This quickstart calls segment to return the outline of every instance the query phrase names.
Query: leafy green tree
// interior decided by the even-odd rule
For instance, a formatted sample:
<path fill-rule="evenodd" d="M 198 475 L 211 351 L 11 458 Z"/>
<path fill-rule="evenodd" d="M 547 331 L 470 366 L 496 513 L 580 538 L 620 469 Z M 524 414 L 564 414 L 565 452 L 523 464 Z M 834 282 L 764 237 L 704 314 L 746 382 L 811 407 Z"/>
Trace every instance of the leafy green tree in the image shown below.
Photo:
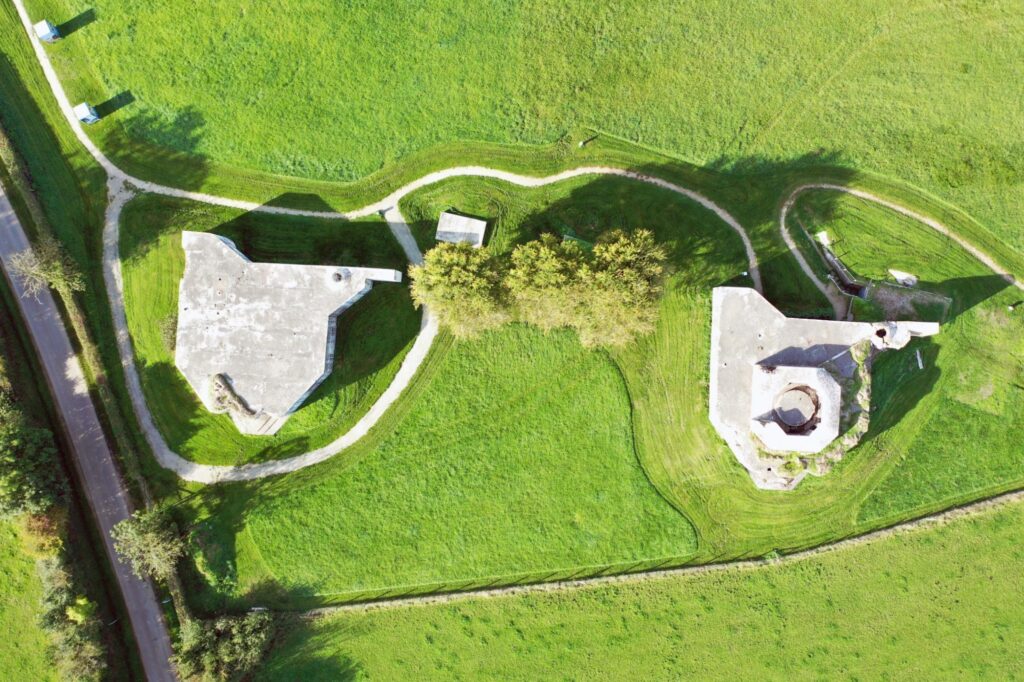
<path fill-rule="evenodd" d="M 74 262 L 59 243 L 51 237 L 43 236 L 33 248 L 15 254 L 10 261 L 13 272 L 23 283 L 26 294 L 34 296 L 49 288 L 54 289 L 63 299 L 68 300 L 77 292 L 85 290 L 85 279 Z"/>
<path fill-rule="evenodd" d="M 23 513 L 40 514 L 46 511 L 64 495 L 66 485 L 62 475 L 57 451 L 54 445 L 52 434 L 48 430 L 27 426 L 6 395 L 0 396 L 0 437 L 0 515 L 9 516 Z"/>
<path fill-rule="evenodd" d="M 545 331 L 561 327 L 574 326 L 579 313 L 578 309 L 582 297 L 580 275 L 586 264 L 586 255 L 577 243 L 560 239 L 553 234 L 544 234 L 541 238 L 516 247 L 511 256 L 511 266 L 505 279 L 505 285 L 509 292 L 517 314 L 520 319 Z"/>
<path fill-rule="evenodd" d="M 265 654 L 273 637 L 274 621 L 269 613 L 253 612 L 240 617 L 223 616 L 211 621 L 190 620 L 183 623 L 176 649 L 175 661 L 182 678 L 225 680 L 241 678 L 255 670 Z"/>
<path fill-rule="evenodd" d="M 498 327 L 511 319 L 502 282 L 504 268 L 500 260 L 492 255 L 487 248 L 475 248 L 465 243 L 442 243 L 426 253 L 423 265 L 410 268 L 413 299 L 417 305 L 426 305 L 439 321 L 459 338 L 474 337 L 487 330 Z"/>
<path fill-rule="evenodd" d="M 657 318 L 657 302 L 662 291 L 666 270 L 667 251 L 654 240 L 653 233 L 647 230 L 637 230 L 631 233 L 615 231 L 603 235 L 594 249 L 590 261 L 580 274 L 581 298 L 575 325 L 584 346 L 623 346 L 637 337 L 653 331 Z"/>
<path fill-rule="evenodd" d="M 116 524 L 111 532 L 117 552 L 131 565 L 134 573 L 140 577 L 149 576 L 159 580 L 167 580 L 174 572 L 177 562 L 184 553 L 185 545 L 172 519 L 164 512 L 160 510 L 136 511 L 130 518 Z"/>

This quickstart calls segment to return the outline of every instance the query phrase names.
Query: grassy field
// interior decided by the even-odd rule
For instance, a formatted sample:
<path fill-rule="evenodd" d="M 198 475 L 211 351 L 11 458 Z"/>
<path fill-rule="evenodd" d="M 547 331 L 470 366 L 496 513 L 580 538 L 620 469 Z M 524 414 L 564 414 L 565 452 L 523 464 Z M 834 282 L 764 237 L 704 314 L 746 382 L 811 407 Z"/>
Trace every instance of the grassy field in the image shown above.
<path fill-rule="evenodd" d="M 128 9 L 123 3 L 37 0 L 30 5 L 60 23 L 92 8 L 66 40 L 50 49 L 73 95 L 105 103 L 104 111 L 135 98 L 92 131 L 125 168 L 150 178 L 292 205 L 358 205 L 427 170 L 458 163 L 484 163 L 538 173 L 590 162 L 639 167 L 705 191 L 735 214 L 755 237 L 770 298 L 791 311 L 821 315 L 822 301 L 794 271 L 773 230 L 777 202 L 795 182 L 824 178 L 866 186 L 943 219 L 1019 273 L 1024 194 L 1020 163 L 1021 86 L 1013 71 L 1022 46 L 1014 38 L 1022 18 L 1012 2 L 891 5 L 865 1 L 826 10 L 800 1 L 756 9 L 725 3 L 692 9 L 626 2 L 600 7 L 517 5 L 516 13 L 481 12 L 470 22 L 452 7 L 443 28 L 464 27 L 466 39 L 497 36 L 485 53 L 501 70 L 473 61 L 444 60 L 432 22 L 440 3 L 400 12 L 421 13 L 422 25 L 400 14 L 393 30 L 364 53 L 369 9 L 315 8 L 318 26 L 331 11 L 347 15 L 334 23 L 353 40 L 330 42 L 342 53 L 296 47 L 316 34 L 292 31 L 283 17 L 311 14 L 294 1 L 267 13 L 254 5 L 205 5 L 202 20 L 169 2 Z M 1021 484 L 1008 436 L 1020 415 L 1018 393 L 983 383 L 992 358 L 1019 357 L 1015 323 L 998 315 L 1013 298 L 1007 290 L 993 295 L 973 263 L 955 263 L 939 274 L 964 309 L 938 339 L 922 347 L 930 369 L 914 372 L 911 351 L 884 356 L 876 368 L 876 412 L 872 437 L 825 480 L 808 480 L 785 499 L 757 492 L 705 421 L 706 287 L 736 279 L 742 265 L 736 239 L 689 206 L 629 183 L 585 182 L 530 194 L 492 183 L 461 181 L 427 189 L 406 207 L 423 236 L 438 207 L 455 206 L 502 222 L 495 242 L 501 249 L 540 228 L 574 227 L 585 235 L 607 225 L 648 226 L 682 245 L 659 332 L 639 347 L 602 360 L 621 376 L 632 414 L 632 447 L 658 491 L 693 521 L 699 543 L 695 562 L 804 547 Z M 351 590 L 366 566 L 333 566 L 351 544 L 320 552 L 333 537 L 364 538 L 410 521 L 345 505 L 346 495 L 367 502 L 343 482 L 363 468 L 400 490 L 376 463 L 386 441 L 398 449 L 394 461 L 414 462 L 413 436 L 404 430 L 436 391 L 454 392 L 460 347 L 442 346 L 431 357 L 431 367 L 372 438 L 338 462 L 265 485 L 232 487 L 194 497 L 202 569 L 218 594 L 261 596 L 260 586 L 285 603 L 297 596 Z M 522 562 L 494 529 L 483 529 L 490 555 L 452 560 L 453 575 L 479 575 L 495 566 L 514 574 Z M 346 86 L 303 89 L 298 97 L 260 69 L 282 50 L 303 55 L 285 79 L 296 87 L 323 77 Z M 63 235 L 90 269 L 97 244 L 94 215 L 62 221 Z M 386 545 L 381 574 L 408 580 L 438 560 Z M 935 244 L 920 236 L 864 242 L 865 254 L 904 243 L 935 259 Z M 443 499 L 449 509 L 473 509 L 484 493 L 457 488 Z M 10 53 L 29 90 L 41 92 L 21 44 Z M 503 491 L 500 469 L 464 478 L 463 485 Z M 866 215 L 879 235 L 898 234 L 908 227 L 889 215 Z M 502 371 L 486 388 L 496 411 L 514 409 L 497 394 L 512 378 Z M 94 325 L 109 338 L 101 297 L 89 296 Z M 666 149 L 676 160 L 616 140 L 615 134 Z M 216 86 L 192 85 L 200 75 L 193 58 L 218 77 Z M 966 407 L 952 421 L 942 404 L 951 395 Z M 61 211 L 59 186 L 42 188 L 53 211 Z M 379 69 L 382 54 L 415 56 Z M 578 149 L 589 125 L 606 133 Z M 60 130 L 60 152 L 80 160 Z M 451 523 L 440 503 L 427 519 Z M 509 26 L 529 33 L 529 41 L 506 45 L 518 35 Z M 483 93 L 502 104 L 489 107 L 472 96 Z M 267 173 L 294 173 L 319 180 L 288 179 Z M 562 343 L 540 337 L 529 348 Z M 459 96 L 422 96 L 446 88 Z M 463 447 L 440 448 L 456 460 Z M 366 176 L 350 186 L 328 182 Z M 15 31 L 7 6 L 0 16 Z M 544 444 L 551 434 L 526 434 Z M 52 174 L 66 185 L 67 168 Z"/>
<path fill-rule="evenodd" d="M 258 680 L 407 679 L 857 679 L 1013 679 L 1022 667 L 1024 612 L 1020 600 L 1008 597 L 1019 592 L 1019 568 L 1024 557 L 1018 538 L 1024 530 L 1024 505 L 1018 503 L 995 511 L 805 559 L 748 569 L 568 591 L 337 615 L 309 624 L 297 624 L 279 643 Z"/>
<path fill-rule="evenodd" d="M 827 209 L 821 210 L 821 195 L 811 194 L 803 196 L 797 210 L 812 232 L 823 228 L 832 235 L 837 252 L 856 273 L 869 278 L 886 279 L 888 267 L 911 272 L 921 278 L 919 287 L 952 297 L 951 318 L 933 344 L 939 348 L 925 385 L 929 393 L 919 396 L 890 383 L 891 376 L 901 380 L 921 373 L 914 367 L 882 355 L 876 370 L 885 382 L 876 388 L 874 408 L 884 414 L 888 405 L 921 398 L 913 421 L 918 433 L 908 446 L 891 452 L 901 460 L 896 468 L 866 500 L 859 514 L 862 520 L 892 519 L 922 504 L 936 505 L 975 495 L 994 486 L 1024 480 L 1024 471 L 1016 430 L 1024 421 L 1024 316 L 1006 307 L 1024 297 L 1019 290 L 1010 288 L 948 238 L 874 204 L 854 198 L 830 199 Z"/>
<path fill-rule="evenodd" d="M 269 7 L 253 2 L 214 2 L 195 7 L 165 0 L 140 5 L 119 0 L 29 0 L 33 18 L 46 16 L 74 31 L 50 50 L 72 98 L 101 103 L 111 117 L 90 129 L 106 150 L 133 172 L 177 185 L 188 184 L 267 199 L 277 175 L 315 179 L 290 185 L 343 201 L 360 194 L 321 181 L 351 181 L 374 174 L 403 175 L 394 163 L 407 160 L 420 171 L 460 162 L 504 161 L 496 144 L 529 147 L 594 130 L 659 148 L 700 166 L 726 164 L 746 157 L 786 158 L 820 150 L 838 154 L 847 166 L 909 181 L 972 212 L 997 234 L 1021 245 L 1020 220 L 1024 213 L 1024 169 L 1019 151 L 1024 143 L 1024 92 L 1016 68 L 1024 56 L 1018 36 L 1024 16 L 1014 1 L 960 2 L 859 0 L 836 7 L 798 0 L 751 6 L 727 0 L 684 6 L 668 1 L 619 0 L 596 7 L 582 0 L 556 3 L 491 0 L 471 5 L 443 0 L 399 7 L 379 2 L 330 4 L 291 0 Z"/>
<path fill-rule="evenodd" d="M 663 190 L 619 179 L 585 178 L 538 190 L 522 190 L 494 181 L 458 179 L 432 186 L 410 197 L 402 207 L 424 245 L 437 209 L 451 207 L 494 220 L 492 247 L 502 252 L 526 237 L 572 225 L 584 240 L 614 226 L 651 228 L 670 249 L 673 269 L 657 332 L 631 348 L 605 356 L 583 353 L 568 335 L 543 336 L 515 327 L 472 343 L 443 344 L 434 352 L 425 385 L 407 401 L 407 413 L 361 447 L 330 465 L 260 486 L 231 487 L 191 504 L 198 523 L 196 555 L 210 589 L 203 603 L 270 603 L 295 606 L 353 598 L 537 579 L 545 568 L 551 577 L 589 570 L 604 561 L 610 571 L 667 563 L 704 562 L 805 548 L 1022 484 L 1024 472 L 1013 463 L 1012 424 L 1019 423 L 1019 391 L 1010 387 L 988 396 L 1009 426 L 999 431 L 967 414 L 948 422 L 950 394 L 972 395 L 970 382 L 985 382 L 995 352 L 1020 352 L 1019 321 L 1005 317 L 1012 293 L 985 268 L 920 225 L 910 225 L 893 214 L 830 194 L 808 196 L 808 207 L 837 231 L 843 220 L 856 224 L 865 263 L 853 260 L 854 236 L 847 237 L 852 264 L 864 268 L 896 249 L 892 261 L 955 298 L 954 313 L 938 338 L 881 356 L 875 367 L 873 426 L 865 442 L 823 479 L 810 478 L 786 495 L 756 489 L 705 419 L 710 287 L 745 282 L 740 240 L 708 212 Z M 618 522 L 585 510 L 589 500 L 634 499 L 625 509 L 654 503 L 644 473 L 660 494 L 693 523 L 698 543 L 665 541 L 668 518 L 626 533 L 634 512 L 618 513 Z M 577 478 L 580 458 L 626 467 L 636 456 L 641 464 L 631 479 Z M 955 448 L 939 446 L 971 437 L 973 457 L 954 460 Z M 524 528 L 518 515 L 497 512 L 520 509 L 526 500 L 539 502 L 526 517 L 538 521 Z M 813 298 L 782 292 L 792 305 L 814 306 L 813 288 L 802 286 Z M 795 276 L 791 259 L 769 267 L 776 276 Z M 775 234 L 758 230 L 755 242 L 770 254 Z M 594 424 L 622 429 L 617 441 Z M 915 369 L 918 348 L 927 363 L 926 372 Z M 932 480 L 906 468 L 927 466 Z M 611 538 L 632 536 L 631 543 L 616 546 Z M 487 418 L 466 418 L 474 410 Z"/>
<path fill-rule="evenodd" d="M 37 623 L 40 612 L 41 587 L 32 558 L 26 553 L 19 526 L 9 521 L 0 521 L 0 678 L 7 680 L 57 680 L 57 675 L 50 661 L 47 636 Z"/>
<path fill-rule="evenodd" d="M 208 413 L 173 364 L 173 352 L 160 328 L 176 321 L 178 289 L 184 266 L 181 230 L 212 231 L 232 239 L 245 254 L 257 261 L 354 265 L 405 269 L 404 256 L 381 219 L 353 223 L 271 217 L 149 195 L 136 199 L 127 206 L 122 217 L 122 251 L 126 309 L 145 391 L 156 422 L 173 450 L 194 461 L 216 464 L 232 464 L 288 457 L 329 443 L 357 421 L 388 386 L 418 330 L 421 316 L 413 309 L 406 285 L 379 285 L 340 318 L 334 371 L 274 437 L 242 436 L 228 416 Z"/>
<path fill-rule="evenodd" d="M 691 555 L 696 541 L 687 521 L 656 495 L 639 468 L 633 448 L 628 398 L 615 367 L 602 353 L 583 350 L 567 333 L 547 337 L 523 327 L 515 327 L 455 346 L 439 360 L 433 380 L 394 431 L 384 436 L 374 451 L 346 468 L 343 462 L 300 483 L 267 481 L 240 518 L 213 504 L 196 532 L 204 563 L 230 596 L 241 595 L 249 602 L 294 603 L 342 600 L 366 591 L 409 590 L 432 584 L 503 582 L 610 565 L 649 564 Z M 224 551 L 234 543 L 234 557 Z"/>

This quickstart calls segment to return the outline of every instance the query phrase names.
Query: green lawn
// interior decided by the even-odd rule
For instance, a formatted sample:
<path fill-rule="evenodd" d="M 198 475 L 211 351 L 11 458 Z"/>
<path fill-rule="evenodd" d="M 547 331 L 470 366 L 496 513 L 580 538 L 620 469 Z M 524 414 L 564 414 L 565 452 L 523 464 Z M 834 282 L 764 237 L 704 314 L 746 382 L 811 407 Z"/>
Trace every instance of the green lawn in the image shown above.
<path fill-rule="evenodd" d="M 13 522 L 5 521 L 0 523 L 0 678 L 7 680 L 58 680 L 48 650 L 48 638 L 37 622 L 40 614 L 41 585 L 32 559 L 26 552 L 21 536 L 22 531 Z"/>
<path fill-rule="evenodd" d="M 568 591 L 337 615 L 310 623 L 298 623 L 281 639 L 258 680 L 419 679 L 591 680 L 596 679 L 1013 679 L 1020 675 L 1024 642 L 1024 611 L 1020 599 L 1020 566 L 1024 556 L 1019 540 L 1024 528 L 1024 506 L 1020 502 L 985 514 L 796 561 L 702 575 L 666 578 L 640 584 L 602 586 Z"/>
<path fill-rule="evenodd" d="M 419 387 L 401 401 L 397 415 L 367 441 L 329 465 L 257 486 L 230 487 L 195 501 L 199 565 L 211 588 L 203 602 L 306 604 L 443 588 L 538 579 L 594 570 L 638 569 L 660 560 L 670 564 L 712 561 L 802 549 L 1015 486 L 1024 481 L 1011 436 L 1020 420 L 1020 392 L 1010 387 L 984 392 L 994 353 L 1020 353 L 1019 321 L 1005 318 L 1014 291 L 998 288 L 984 267 L 922 226 L 907 224 L 888 211 L 862 208 L 855 220 L 869 261 L 884 259 L 895 238 L 905 242 L 892 262 L 917 273 L 954 298 L 954 314 L 939 336 L 881 356 L 875 366 L 873 425 L 865 442 L 824 478 L 810 478 L 787 494 L 757 490 L 708 423 L 706 397 L 710 287 L 743 281 L 744 256 L 739 239 L 707 211 L 666 191 L 625 180 L 584 178 L 537 190 L 516 189 L 501 182 L 457 179 L 429 187 L 409 198 L 402 207 L 425 246 L 437 210 L 451 206 L 493 220 L 491 243 L 499 251 L 540 232 L 573 227 L 586 240 L 611 227 L 649 227 L 669 246 L 673 268 L 656 333 L 630 348 L 605 355 L 583 352 L 569 334 L 544 336 L 516 326 L 471 343 L 439 344 Z M 637 510 L 650 503 L 667 515 L 670 508 L 655 497 L 647 481 L 694 525 L 698 548 L 667 531 L 683 519 L 671 514 L 635 528 Z M 779 289 L 790 302 L 814 305 L 814 290 L 799 279 L 789 258 L 777 257 L 768 268 L 776 278 L 790 276 L 796 284 Z M 597 457 L 608 466 L 631 467 L 633 479 L 581 478 L 576 467 Z M 1000 430 L 949 402 L 949 394 L 977 400 L 1006 426 Z M 817 211 L 846 216 L 851 202 L 831 193 L 813 197 Z M 610 499 L 634 500 L 608 518 L 585 506 Z M 757 229 L 754 237 L 761 253 L 772 253 L 776 233 Z M 903 471 L 920 459 L 935 480 Z M 528 500 L 533 504 L 526 528 L 517 513 Z M 955 458 L 969 437 L 973 457 Z M 928 364 L 924 372 L 915 369 L 918 348 Z"/>
<path fill-rule="evenodd" d="M 274 437 L 241 435 L 228 416 L 208 413 L 173 364 L 173 354 L 161 333 L 161 324 L 176 316 L 178 289 L 184 266 L 180 234 L 182 230 L 214 231 L 231 239 L 252 260 L 317 264 L 341 264 L 405 269 L 404 256 L 385 225 L 379 218 L 357 223 L 272 217 L 149 195 L 134 200 L 124 209 L 121 238 L 126 309 L 144 389 L 156 422 L 171 448 L 188 459 L 204 463 L 235 464 L 297 455 L 325 444 L 342 434 L 362 416 L 391 381 L 419 329 L 420 315 L 413 309 L 406 285 L 379 285 L 340 318 L 334 370 Z"/>
<path fill-rule="evenodd" d="M 345 460 L 296 481 L 266 482 L 240 519 L 214 504 L 198 527 L 197 540 L 206 549 L 203 561 L 215 570 L 225 543 L 235 543 L 235 555 L 215 575 L 229 595 L 244 595 L 249 602 L 296 603 L 345 600 L 362 592 L 417 590 L 433 584 L 510 582 L 615 565 L 652 564 L 691 555 L 696 543 L 691 525 L 659 497 L 645 479 L 633 449 L 629 404 L 620 375 L 604 353 L 583 350 L 568 333 L 544 335 L 523 327 L 511 327 L 473 342 L 459 343 L 437 360 L 433 379 L 394 431 L 389 431 L 373 451 L 346 468 Z"/>
<path fill-rule="evenodd" d="M 383 169 L 383 175 L 408 177 L 397 162 L 423 170 L 456 163 L 508 163 L 498 144 L 532 149 L 570 134 L 573 142 L 547 153 L 586 156 L 572 149 L 589 128 L 658 148 L 701 166 L 798 156 L 818 150 L 839 155 L 845 165 L 908 181 L 968 210 L 999 236 L 1020 241 L 1019 223 L 1024 215 L 1024 96 L 1017 66 L 1024 57 L 1024 14 L 1016 1 L 954 2 L 863 0 L 834 5 L 792 0 L 751 6 L 727 0 L 684 5 L 666 0 L 617 0 L 611 3 L 490 0 L 469 4 L 443 0 L 398 5 L 384 2 L 209 2 L 194 6 L 166 0 L 141 4 L 115 0 L 28 0 L 34 18 L 49 17 L 59 24 L 89 11 L 94 19 L 49 48 L 72 99 L 103 103 L 129 92 L 133 100 L 90 131 L 118 161 L 146 177 L 268 199 L 284 184 L 343 200 L 361 194 L 321 181 L 353 181 Z M 372 177 L 357 202 L 384 195 Z M 279 176 L 321 180 L 296 183 Z"/>
<path fill-rule="evenodd" d="M 919 287 L 952 297 L 951 319 L 931 345 L 937 347 L 937 355 L 925 354 L 935 367 L 920 373 L 914 363 L 883 355 L 875 369 L 882 381 L 875 385 L 875 409 L 884 413 L 888 406 L 921 399 L 909 426 L 894 428 L 894 433 L 917 431 L 912 440 L 888 439 L 885 446 L 901 462 L 866 500 L 859 514 L 863 521 L 892 520 L 914 508 L 944 506 L 995 488 L 1020 484 L 1024 477 L 1017 430 L 1024 421 L 1024 316 L 1007 308 L 1024 297 L 1023 293 L 1007 285 L 948 238 L 876 205 L 859 199 L 828 197 L 829 206 L 823 211 L 821 192 L 803 196 L 798 211 L 810 231 L 827 230 L 847 265 L 862 276 L 889 280 L 888 267 L 911 272 L 920 278 Z M 901 385 L 913 382 L 916 374 L 928 394 L 922 395 Z"/>

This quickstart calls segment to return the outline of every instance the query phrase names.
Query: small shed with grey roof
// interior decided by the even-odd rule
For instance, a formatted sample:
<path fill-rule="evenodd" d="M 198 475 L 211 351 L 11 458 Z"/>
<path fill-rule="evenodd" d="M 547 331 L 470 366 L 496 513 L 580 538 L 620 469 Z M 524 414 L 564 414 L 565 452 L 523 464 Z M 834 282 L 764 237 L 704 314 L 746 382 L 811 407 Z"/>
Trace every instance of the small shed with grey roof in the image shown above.
<path fill-rule="evenodd" d="M 477 248 L 483 245 L 487 223 L 483 220 L 446 211 L 440 214 L 436 234 L 437 241 L 456 243 L 468 243 Z"/>

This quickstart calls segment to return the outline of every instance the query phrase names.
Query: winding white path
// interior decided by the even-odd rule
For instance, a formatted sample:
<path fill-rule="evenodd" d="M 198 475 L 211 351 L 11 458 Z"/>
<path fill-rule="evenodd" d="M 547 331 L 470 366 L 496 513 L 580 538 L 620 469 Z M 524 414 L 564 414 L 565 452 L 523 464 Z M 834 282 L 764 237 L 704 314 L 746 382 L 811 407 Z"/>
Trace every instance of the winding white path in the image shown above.
<path fill-rule="evenodd" d="M 782 237 L 802 270 L 813 283 L 828 299 L 832 305 L 837 319 L 841 316 L 842 307 L 845 303 L 843 296 L 832 286 L 820 279 L 807 261 L 790 233 L 787 223 L 789 213 L 799 196 L 807 191 L 818 190 L 841 192 L 858 198 L 876 203 L 899 214 L 919 222 L 951 239 L 1007 282 L 1024 291 L 1024 284 L 1003 269 L 995 260 L 937 220 L 924 215 L 869 192 L 846 186 L 828 183 L 808 183 L 795 188 L 788 196 L 781 207 L 779 217 L 779 229 Z"/>
<path fill-rule="evenodd" d="M 30 19 L 22 0 L 12 0 L 53 93 L 68 123 L 81 143 L 108 175 L 109 200 L 103 233 L 104 255 L 104 277 L 114 322 L 119 352 L 133 406 L 143 431 L 159 464 L 187 480 L 205 483 L 251 480 L 298 470 L 323 461 L 339 453 L 360 439 L 371 429 L 406 388 L 425 358 L 437 332 L 437 323 L 425 309 L 420 332 L 391 384 L 358 423 L 336 440 L 320 448 L 291 458 L 262 463 L 233 466 L 202 465 L 191 462 L 171 450 L 157 428 L 144 398 L 125 313 L 119 249 L 119 226 L 121 210 L 137 190 L 243 210 L 272 214 L 348 220 L 376 214 L 382 214 L 411 263 L 419 263 L 423 257 L 398 207 L 400 200 L 409 194 L 429 185 L 454 177 L 476 177 L 497 179 L 523 187 L 539 187 L 585 176 L 616 176 L 657 186 L 693 201 L 712 212 L 738 234 L 744 244 L 750 277 L 758 291 L 763 290 L 755 252 L 748 234 L 733 216 L 704 195 L 660 178 L 619 168 L 599 166 L 581 167 L 545 177 L 533 177 L 480 166 L 455 167 L 428 174 L 396 190 L 379 201 L 350 212 L 315 211 L 270 206 L 169 187 L 130 176 L 115 165 L 88 136 L 74 114 L 71 105 L 43 45 L 35 36 Z"/>
<path fill-rule="evenodd" d="M 430 173 L 400 188 L 373 204 L 348 212 L 316 211 L 270 206 L 169 187 L 130 176 L 115 165 L 88 136 L 77 119 L 43 44 L 36 37 L 23 0 L 12 0 L 53 93 L 74 134 L 108 175 L 109 201 L 104 228 L 104 277 L 113 316 L 119 352 L 133 406 L 145 435 L 159 463 L 187 480 L 205 483 L 251 480 L 294 471 L 321 462 L 343 451 L 365 435 L 407 387 L 426 356 L 437 332 L 437 323 L 425 309 L 420 332 L 390 386 L 353 428 L 328 445 L 295 457 L 263 463 L 234 466 L 201 465 L 186 460 L 169 448 L 155 425 L 143 395 L 125 314 L 119 252 L 120 211 L 136 190 L 244 210 L 271 214 L 349 220 L 376 214 L 382 214 L 411 263 L 421 262 L 422 256 L 398 207 L 402 198 L 426 186 L 454 177 L 475 177 L 496 179 L 523 187 L 539 187 L 585 176 L 614 176 L 654 185 L 693 201 L 712 212 L 738 234 L 746 252 L 749 274 L 757 291 L 764 292 L 756 255 L 747 231 L 731 214 L 702 194 L 661 178 L 620 168 L 601 166 L 580 167 L 545 177 L 535 177 L 479 166 L 461 166 Z M 861 190 L 830 184 L 807 184 L 796 189 L 785 201 L 780 214 L 780 233 L 808 277 L 835 304 L 834 296 L 815 274 L 797 248 L 786 226 L 786 216 L 800 192 L 812 189 L 833 189 L 874 201 L 948 235 L 996 272 L 1001 271 L 991 258 L 932 219 Z M 1000 273 L 1009 281 L 1024 289 L 1010 274 Z"/>

